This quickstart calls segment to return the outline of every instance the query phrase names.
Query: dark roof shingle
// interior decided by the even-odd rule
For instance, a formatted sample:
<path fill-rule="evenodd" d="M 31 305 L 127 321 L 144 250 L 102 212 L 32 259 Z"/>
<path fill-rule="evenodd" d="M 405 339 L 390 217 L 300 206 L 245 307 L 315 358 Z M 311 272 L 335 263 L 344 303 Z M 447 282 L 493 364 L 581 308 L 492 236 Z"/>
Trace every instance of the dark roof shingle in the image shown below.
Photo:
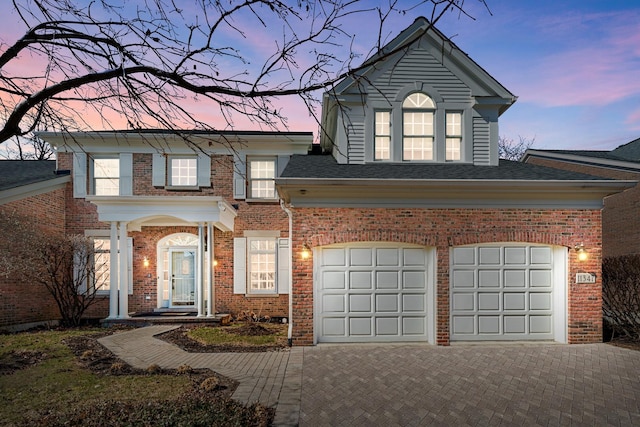
<path fill-rule="evenodd" d="M 392 163 L 338 164 L 332 155 L 293 155 L 280 178 L 352 179 L 445 180 L 563 180 L 571 181 L 582 180 L 603 180 L 603 178 L 590 175 L 513 161 L 500 160 L 499 166 L 477 166 L 469 164 L 458 164 L 454 163 L 436 164 L 414 163 Z"/>
<path fill-rule="evenodd" d="M 56 160 L 2 160 L 0 163 L 0 190 L 5 190 L 51 179 L 57 178 L 59 175 L 56 174 Z"/>

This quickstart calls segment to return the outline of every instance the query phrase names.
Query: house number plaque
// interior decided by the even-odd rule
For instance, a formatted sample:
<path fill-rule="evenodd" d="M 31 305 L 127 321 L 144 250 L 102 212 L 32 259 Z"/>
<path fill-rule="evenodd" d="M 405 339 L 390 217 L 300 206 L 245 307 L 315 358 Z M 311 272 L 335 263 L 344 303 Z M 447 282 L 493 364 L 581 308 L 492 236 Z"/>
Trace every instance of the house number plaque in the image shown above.
<path fill-rule="evenodd" d="M 592 273 L 577 273 L 576 276 L 576 283 L 580 284 L 581 283 L 595 283 L 596 281 L 596 275 Z"/>

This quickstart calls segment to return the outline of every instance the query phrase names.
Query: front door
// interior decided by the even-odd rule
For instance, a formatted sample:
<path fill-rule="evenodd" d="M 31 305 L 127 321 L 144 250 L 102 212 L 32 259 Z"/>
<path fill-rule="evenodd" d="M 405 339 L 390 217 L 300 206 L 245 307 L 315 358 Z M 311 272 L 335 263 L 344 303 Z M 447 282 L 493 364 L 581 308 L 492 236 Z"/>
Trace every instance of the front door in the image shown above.
<path fill-rule="evenodd" d="M 171 284 L 170 288 L 171 296 L 170 295 L 171 306 L 193 306 L 195 303 L 195 261 L 196 251 L 188 249 L 170 249 L 170 272 Z"/>

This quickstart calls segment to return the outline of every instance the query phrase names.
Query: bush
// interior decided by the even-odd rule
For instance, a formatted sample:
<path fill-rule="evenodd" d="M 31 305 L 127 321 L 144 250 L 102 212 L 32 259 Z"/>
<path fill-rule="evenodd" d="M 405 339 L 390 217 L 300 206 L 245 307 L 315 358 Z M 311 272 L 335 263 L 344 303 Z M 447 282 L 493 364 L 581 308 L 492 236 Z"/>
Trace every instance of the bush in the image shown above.
<path fill-rule="evenodd" d="M 604 258 L 602 267 L 603 291 L 603 310 L 604 320 L 615 334 L 634 340 L 640 340 L 640 255 L 627 255 L 618 257 Z"/>

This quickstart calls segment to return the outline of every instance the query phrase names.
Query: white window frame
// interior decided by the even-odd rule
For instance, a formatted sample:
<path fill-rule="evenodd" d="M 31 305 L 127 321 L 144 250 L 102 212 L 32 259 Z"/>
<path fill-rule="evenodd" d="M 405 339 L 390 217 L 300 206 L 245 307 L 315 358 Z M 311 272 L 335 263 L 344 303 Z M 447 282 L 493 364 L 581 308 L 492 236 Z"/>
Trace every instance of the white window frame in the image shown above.
<path fill-rule="evenodd" d="M 464 120 L 462 111 L 445 111 L 445 161 L 450 162 L 458 162 L 462 160 L 463 156 L 462 149 L 463 151 L 463 132 Z M 451 115 L 457 117 L 457 123 L 453 123 L 449 120 Z M 453 150 L 449 145 L 457 142 L 457 150 Z M 454 126 L 459 130 L 456 133 Z M 450 154 L 454 154 L 451 157 Z M 457 154 L 457 159 L 455 155 L 455 154 Z"/>
<path fill-rule="evenodd" d="M 115 196 L 120 195 L 122 186 L 121 177 L 122 173 L 119 155 L 115 154 L 113 155 L 94 155 L 91 157 L 90 168 L 90 186 L 91 184 L 90 191 L 91 195 L 104 196 Z M 103 160 L 112 160 L 117 162 L 118 168 L 118 175 L 114 176 L 96 177 L 96 161 L 100 161 Z M 102 194 L 98 194 L 97 189 L 96 180 L 112 180 L 116 181 L 118 189 L 117 193 Z"/>
<path fill-rule="evenodd" d="M 244 237 L 234 237 L 233 262 L 233 293 L 239 295 L 244 295 L 250 297 L 273 297 L 284 294 L 288 294 L 290 290 L 290 275 L 291 255 L 289 238 L 280 238 L 280 231 L 272 230 L 248 230 L 244 232 Z M 275 285 L 273 290 L 263 290 L 256 292 L 251 289 L 250 280 L 250 240 L 273 240 L 275 243 Z"/>
<path fill-rule="evenodd" d="M 403 122 L 402 131 L 402 161 L 432 161 L 435 159 L 436 131 L 436 112 L 435 103 L 431 97 L 422 92 L 414 92 L 406 96 L 402 104 L 402 118 Z M 417 158 L 413 156 L 418 152 L 423 154 Z M 419 144 L 419 148 L 414 147 L 416 143 Z M 429 116 L 431 120 L 430 125 L 428 121 Z M 431 132 L 427 131 L 430 126 Z M 421 130 L 416 132 L 416 128 Z M 407 131 L 411 128 L 411 132 Z"/>
<path fill-rule="evenodd" d="M 278 167 L 276 156 L 251 156 L 247 158 L 246 164 L 247 184 L 247 201 L 274 201 L 278 199 L 277 192 L 275 188 L 275 179 L 277 175 Z M 253 162 L 271 162 L 273 165 L 273 177 L 254 177 L 252 167 Z M 263 197 L 254 195 L 253 182 L 270 182 L 273 189 L 273 197 Z"/>
<path fill-rule="evenodd" d="M 182 156 L 172 155 L 167 157 L 167 188 L 172 189 L 198 189 L 198 157 L 194 155 Z M 184 161 L 185 159 L 194 163 L 193 165 L 188 167 L 188 170 L 193 171 L 193 176 L 189 175 L 186 177 L 194 183 L 182 184 L 173 182 L 174 178 L 174 161 Z"/>
<path fill-rule="evenodd" d="M 108 295 L 110 291 L 110 265 L 111 261 L 110 238 L 109 236 L 93 236 L 92 238 L 94 245 L 93 259 L 92 259 L 94 275 L 98 271 L 98 267 L 96 264 L 98 258 L 97 254 L 103 255 L 107 258 L 103 265 L 105 268 L 102 269 L 103 279 L 104 279 L 102 285 L 100 285 L 96 291 L 96 294 L 104 295 Z M 98 240 L 106 242 L 109 249 L 96 249 L 96 242 Z M 92 282 L 96 282 L 94 278 L 91 278 Z"/>
<path fill-rule="evenodd" d="M 278 254 L 278 242 L 276 237 L 247 237 L 247 294 L 277 294 Z M 266 288 L 254 287 L 254 274 L 272 275 L 272 279 L 258 279 L 258 283 L 264 282 L 271 282 L 273 286 Z M 257 248 L 259 249 L 252 249 L 252 243 L 265 242 L 273 246 L 267 249 Z M 256 263 L 260 265 L 272 265 L 272 269 L 263 271 L 254 269 Z M 261 258 L 256 262 L 254 262 L 253 256 Z M 265 259 L 265 256 L 270 258 Z"/>
<path fill-rule="evenodd" d="M 128 283 L 128 294 L 131 295 L 133 294 L 133 237 L 127 237 L 127 249 Z M 94 229 L 96 230 L 85 230 L 85 236 L 94 240 L 98 239 L 110 241 L 110 234 L 109 230 Z M 105 296 L 109 296 L 110 292 L 110 283 L 108 289 L 100 289 L 96 291 L 96 295 Z M 107 268 L 110 273 L 111 252 L 109 258 L 109 263 Z M 85 283 L 85 290 L 87 287 L 87 283 Z M 115 254 L 119 253 L 116 249 Z"/>
<path fill-rule="evenodd" d="M 392 122 L 391 124 L 392 111 L 379 109 L 374 111 L 374 151 L 373 156 L 375 161 L 389 161 L 392 157 Z"/>

